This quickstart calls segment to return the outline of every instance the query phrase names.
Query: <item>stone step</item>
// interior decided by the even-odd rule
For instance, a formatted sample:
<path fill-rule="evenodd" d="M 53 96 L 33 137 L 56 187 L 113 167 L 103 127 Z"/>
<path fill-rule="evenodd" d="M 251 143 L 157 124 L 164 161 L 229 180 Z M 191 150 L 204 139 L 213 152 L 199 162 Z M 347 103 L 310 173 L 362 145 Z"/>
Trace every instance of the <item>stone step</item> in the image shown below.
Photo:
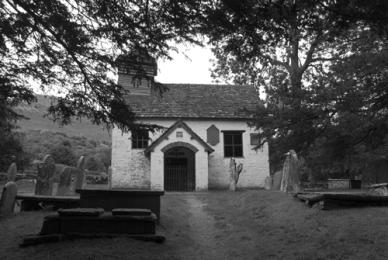
<path fill-rule="evenodd" d="M 69 209 L 60 209 L 57 211 L 60 217 L 61 216 L 99 216 L 104 213 L 104 209 L 100 208 L 71 208 Z"/>
<path fill-rule="evenodd" d="M 117 209 L 112 209 L 112 215 L 117 216 L 150 216 L 152 213 L 152 211 L 148 209 L 132 208 L 115 208 Z"/>
<path fill-rule="evenodd" d="M 90 239 L 97 238 L 125 237 L 131 238 L 137 240 L 145 241 L 150 242 L 162 243 L 165 241 L 165 237 L 161 235 L 146 234 L 134 235 L 125 235 L 127 234 L 120 235 L 116 235 L 112 236 L 112 234 L 69 234 L 71 233 L 65 235 L 61 234 L 39 235 L 34 235 L 25 237 L 19 245 L 20 247 L 24 247 L 42 244 L 51 243 L 69 240 L 72 240 L 76 238 L 86 238 Z"/>

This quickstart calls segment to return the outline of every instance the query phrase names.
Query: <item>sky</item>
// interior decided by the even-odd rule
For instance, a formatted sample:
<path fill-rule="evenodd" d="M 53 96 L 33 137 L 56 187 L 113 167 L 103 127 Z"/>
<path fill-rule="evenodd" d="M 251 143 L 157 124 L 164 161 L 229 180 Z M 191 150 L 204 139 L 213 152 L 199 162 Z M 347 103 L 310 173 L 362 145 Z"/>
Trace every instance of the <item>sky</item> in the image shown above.
<path fill-rule="evenodd" d="M 211 59 L 215 58 L 208 46 L 203 47 L 191 45 L 185 45 L 181 44 L 176 46 L 180 53 L 170 52 L 172 60 L 158 60 L 158 74 L 156 80 L 161 83 L 176 83 L 209 84 L 215 84 L 214 80 L 212 79 L 210 70 L 212 66 Z"/>
<path fill-rule="evenodd" d="M 164 59 L 159 59 L 157 63 L 158 67 L 158 73 L 155 80 L 161 83 L 174 83 L 197 84 L 226 84 L 226 82 L 220 81 L 216 83 L 214 79 L 212 79 L 210 69 L 212 68 L 212 64 L 211 60 L 215 58 L 209 46 L 200 47 L 200 46 L 189 44 L 175 44 L 175 46 L 178 51 L 170 51 L 171 60 Z M 29 82 L 36 93 L 43 94 L 36 82 Z M 54 91 L 46 94 L 55 95 L 59 95 L 55 90 Z"/>

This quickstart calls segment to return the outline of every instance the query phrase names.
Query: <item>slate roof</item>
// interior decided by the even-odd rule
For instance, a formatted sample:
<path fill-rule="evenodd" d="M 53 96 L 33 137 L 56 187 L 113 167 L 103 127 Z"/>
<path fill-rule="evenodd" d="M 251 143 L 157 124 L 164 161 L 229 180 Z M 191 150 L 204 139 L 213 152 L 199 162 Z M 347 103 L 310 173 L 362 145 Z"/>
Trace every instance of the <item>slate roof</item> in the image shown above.
<path fill-rule="evenodd" d="M 161 96 L 155 93 L 149 96 L 143 95 L 127 95 L 126 100 L 138 117 L 145 118 L 211 118 L 234 119 L 244 119 L 251 118 L 251 114 L 246 111 L 254 111 L 258 105 L 262 104 L 259 98 L 258 94 L 253 86 L 243 85 L 225 85 L 185 84 L 163 84 L 168 90 L 164 92 Z"/>

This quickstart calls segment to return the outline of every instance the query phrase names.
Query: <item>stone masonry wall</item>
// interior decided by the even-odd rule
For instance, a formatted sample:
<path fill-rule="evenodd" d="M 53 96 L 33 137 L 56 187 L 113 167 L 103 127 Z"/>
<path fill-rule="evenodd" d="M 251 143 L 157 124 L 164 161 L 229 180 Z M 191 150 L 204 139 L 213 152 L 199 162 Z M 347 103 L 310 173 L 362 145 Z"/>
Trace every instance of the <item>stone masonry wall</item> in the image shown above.
<path fill-rule="evenodd" d="M 112 187 L 151 189 L 163 190 L 163 167 L 164 163 L 163 154 L 160 150 L 155 150 L 151 155 L 152 161 L 144 156 L 143 149 L 132 150 L 131 145 L 130 134 L 122 134 L 120 130 L 114 129 L 112 133 Z M 207 128 L 214 124 L 221 131 L 226 130 L 245 131 L 243 134 L 243 158 L 236 158 L 237 163 L 243 163 L 243 169 L 238 183 L 238 187 L 264 187 L 264 183 L 265 177 L 269 176 L 268 148 L 266 144 L 262 149 L 254 150 L 254 146 L 250 144 L 250 134 L 255 133 L 254 129 L 249 127 L 245 121 L 197 120 L 184 120 L 185 123 L 198 135 L 205 141 L 207 140 L 206 135 Z M 197 190 L 211 188 L 228 188 L 229 182 L 229 164 L 230 158 L 224 158 L 223 137 L 223 133 L 220 131 L 220 142 L 214 146 L 211 146 L 215 151 L 209 155 L 202 153 L 196 154 L 196 173 L 198 170 L 202 173 L 196 176 L 196 182 Z M 169 127 L 177 121 L 175 120 L 144 120 L 145 123 L 151 123 Z M 160 131 L 150 136 L 153 141 L 163 133 Z M 170 143 L 173 140 L 166 140 L 162 142 Z M 203 174 L 204 171 L 208 171 L 208 176 Z M 165 144 L 159 144 L 161 149 Z M 195 140 L 188 140 L 187 142 L 192 142 Z M 206 176 L 207 180 L 203 179 Z"/>

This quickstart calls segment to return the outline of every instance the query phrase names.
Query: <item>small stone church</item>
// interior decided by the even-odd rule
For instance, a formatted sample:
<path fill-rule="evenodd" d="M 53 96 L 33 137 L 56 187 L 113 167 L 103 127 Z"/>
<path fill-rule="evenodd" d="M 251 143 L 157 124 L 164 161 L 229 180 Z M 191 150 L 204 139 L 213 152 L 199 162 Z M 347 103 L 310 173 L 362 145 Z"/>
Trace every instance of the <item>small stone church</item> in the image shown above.
<path fill-rule="evenodd" d="M 130 133 L 123 133 L 117 128 L 112 130 L 112 188 L 119 188 L 149 190 L 182 191 L 198 191 L 210 189 L 228 189 L 230 180 L 230 173 L 229 169 L 230 159 L 234 158 L 237 163 L 242 163 L 243 167 L 237 187 L 250 188 L 264 187 L 265 178 L 269 175 L 268 147 L 266 145 L 260 149 L 254 149 L 258 141 L 257 132 L 254 127 L 250 127 L 248 123 L 252 118 L 250 111 L 254 111 L 261 101 L 254 86 L 238 85 L 161 84 L 166 90 L 162 93 L 154 90 L 154 77 L 157 73 L 157 65 L 155 59 L 144 53 L 135 57 L 119 58 L 119 84 L 130 92 L 124 97 L 142 123 L 160 125 L 162 130 L 152 132 L 141 130 Z M 144 78 L 134 77 L 140 68 L 143 72 Z"/>

